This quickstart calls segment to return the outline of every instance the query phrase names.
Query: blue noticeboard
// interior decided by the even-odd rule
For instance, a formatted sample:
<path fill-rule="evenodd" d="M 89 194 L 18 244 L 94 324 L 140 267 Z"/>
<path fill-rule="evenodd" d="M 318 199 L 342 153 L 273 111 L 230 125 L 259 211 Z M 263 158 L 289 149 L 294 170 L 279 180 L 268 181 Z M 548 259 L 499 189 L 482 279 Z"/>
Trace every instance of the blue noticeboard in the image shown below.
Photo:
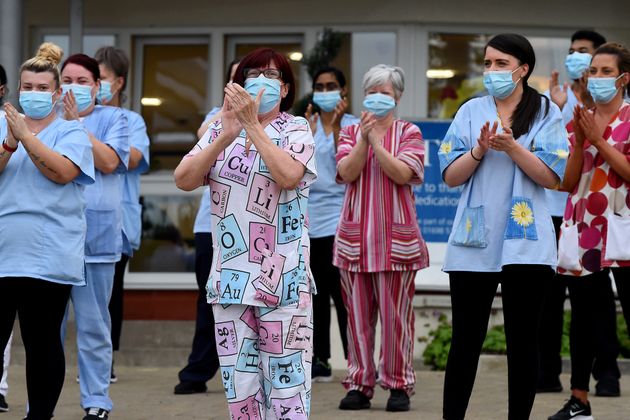
<path fill-rule="evenodd" d="M 444 137 L 451 123 L 450 121 L 427 121 L 415 122 L 422 132 L 425 146 L 425 179 L 422 185 L 414 187 L 414 191 L 416 199 L 416 208 L 419 226 L 425 241 L 430 242 L 447 242 L 451 231 L 459 198 L 464 187 L 450 188 L 442 181 L 439 164 L 438 151 L 441 141 Z"/>

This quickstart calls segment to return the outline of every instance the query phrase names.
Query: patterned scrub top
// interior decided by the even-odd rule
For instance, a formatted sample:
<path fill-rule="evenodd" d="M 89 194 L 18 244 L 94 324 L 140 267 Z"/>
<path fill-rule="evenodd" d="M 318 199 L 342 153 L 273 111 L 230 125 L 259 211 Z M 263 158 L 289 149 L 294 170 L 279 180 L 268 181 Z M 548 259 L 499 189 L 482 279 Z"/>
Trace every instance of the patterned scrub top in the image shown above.
<path fill-rule="evenodd" d="M 282 190 L 273 179 L 264 161 L 252 144 L 249 153 L 245 152 L 245 130 L 220 155 L 205 178 L 211 189 L 211 205 L 214 253 L 211 272 L 207 285 L 208 304 L 240 304 L 265 307 L 276 307 L 308 302 L 314 285 L 309 266 L 309 247 L 307 206 L 310 184 L 317 178 L 314 154 L 314 143 L 308 122 L 303 118 L 281 112 L 264 130 L 273 142 L 294 159 L 303 164 L 306 170 L 299 186 L 293 190 Z M 221 120 L 213 123 L 188 156 L 194 155 L 210 144 L 222 131 Z"/>
<path fill-rule="evenodd" d="M 356 180 L 347 185 L 340 219 L 335 239 L 333 264 L 341 269 L 354 272 L 372 272 L 418 270 L 427 267 L 429 263 L 428 250 L 418 227 L 412 184 L 421 184 L 424 179 L 424 146 L 420 130 L 416 125 L 402 120 L 395 120 L 383 139 L 384 148 L 407 165 L 414 174 L 407 185 L 397 185 L 381 168 L 372 148 L 369 148 L 367 160 L 362 172 Z M 357 142 L 361 125 L 355 124 L 341 130 L 336 157 L 338 166 L 350 153 Z M 337 171 L 337 182 L 343 182 Z"/>
<path fill-rule="evenodd" d="M 630 216 L 630 183 L 622 179 L 610 166 L 599 153 L 597 149 L 585 138 L 583 156 L 582 175 L 576 187 L 569 195 L 563 219 L 563 226 L 578 225 L 578 240 L 581 271 L 569 271 L 559 267 L 559 272 L 569 275 L 584 276 L 600 271 L 607 267 L 625 267 L 630 266 L 630 261 L 612 261 L 604 259 L 607 237 L 607 221 L 606 216 L 610 211 L 622 216 Z M 603 138 L 612 146 L 625 155 L 626 159 L 630 161 L 630 104 L 624 103 L 617 114 L 612 120 L 604 131 Z M 571 149 L 574 149 L 575 137 L 573 130 L 573 121 L 567 127 L 570 134 Z"/>

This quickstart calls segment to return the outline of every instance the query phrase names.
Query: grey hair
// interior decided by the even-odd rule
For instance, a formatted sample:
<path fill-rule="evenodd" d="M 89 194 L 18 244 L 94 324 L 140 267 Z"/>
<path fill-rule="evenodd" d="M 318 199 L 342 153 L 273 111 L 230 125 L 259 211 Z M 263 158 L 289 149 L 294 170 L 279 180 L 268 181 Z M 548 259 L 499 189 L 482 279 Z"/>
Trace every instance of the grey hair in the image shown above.
<path fill-rule="evenodd" d="M 363 78 L 363 89 L 365 93 L 370 89 L 376 86 L 382 85 L 388 82 L 391 82 L 396 98 L 399 99 L 404 91 L 404 71 L 399 67 L 382 64 L 378 64 L 369 69 L 365 74 Z"/>

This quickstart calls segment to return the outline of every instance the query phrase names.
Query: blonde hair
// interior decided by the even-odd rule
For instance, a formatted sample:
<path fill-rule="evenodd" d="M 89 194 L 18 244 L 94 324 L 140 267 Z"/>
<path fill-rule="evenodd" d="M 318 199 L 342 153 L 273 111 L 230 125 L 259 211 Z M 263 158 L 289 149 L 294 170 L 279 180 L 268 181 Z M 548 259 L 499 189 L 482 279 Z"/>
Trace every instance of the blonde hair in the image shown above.
<path fill-rule="evenodd" d="M 35 56 L 35 57 L 29 59 L 23 63 L 20 69 L 20 74 L 25 71 L 31 71 L 36 73 L 47 72 L 52 73 L 57 87 L 60 85 L 60 75 L 58 67 L 63 56 L 63 50 L 55 44 L 50 42 L 46 42 L 41 44 Z"/>

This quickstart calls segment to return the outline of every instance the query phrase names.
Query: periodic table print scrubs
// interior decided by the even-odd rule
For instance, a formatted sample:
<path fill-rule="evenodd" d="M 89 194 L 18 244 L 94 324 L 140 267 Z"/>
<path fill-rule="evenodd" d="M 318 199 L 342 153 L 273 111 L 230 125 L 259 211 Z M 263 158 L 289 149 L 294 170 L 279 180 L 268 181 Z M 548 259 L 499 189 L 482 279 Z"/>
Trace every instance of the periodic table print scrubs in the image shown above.
<path fill-rule="evenodd" d="M 232 419 L 247 418 L 252 420 L 278 418 L 307 419 L 310 407 L 310 385 L 312 349 L 312 318 L 311 295 L 315 289 L 309 266 L 309 246 L 307 208 L 309 186 L 316 178 L 313 137 L 306 119 L 281 112 L 265 129 L 266 134 L 280 149 L 305 166 L 306 170 L 298 188 L 286 191 L 279 187 L 253 145 L 247 154 L 244 130 L 220 155 L 205 179 L 211 190 L 214 258 L 207 288 L 208 302 L 212 304 L 215 317 L 217 346 L 221 367 L 221 374 Z M 218 137 L 222 129 L 220 120 L 213 123 L 189 155 L 195 155 Z"/>

